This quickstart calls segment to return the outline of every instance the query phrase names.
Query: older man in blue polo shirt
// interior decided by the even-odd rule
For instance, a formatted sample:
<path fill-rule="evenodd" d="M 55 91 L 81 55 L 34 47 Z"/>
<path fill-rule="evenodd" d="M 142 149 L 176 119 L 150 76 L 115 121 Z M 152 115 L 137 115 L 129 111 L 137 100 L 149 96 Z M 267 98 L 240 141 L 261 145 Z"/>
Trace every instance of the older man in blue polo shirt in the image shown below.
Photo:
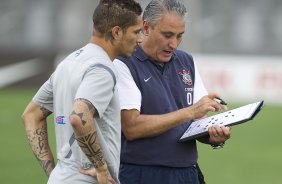
<path fill-rule="evenodd" d="M 119 57 L 114 62 L 119 74 L 117 86 L 119 90 L 122 120 L 122 131 L 121 164 L 119 178 L 122 184 L 199 184 L 198 172 L 195 166 L 198 158 L 196 144 L 195 140 L 177 144 L 177 140 L 190 124 L 192 120 L 201 118 L 207 115 L 208 111 L 219 111 L 225 108 L 214 100 L 219 95 L 207 93 L 192 57 L 188 54 L 176 49 L 181 41 L 185 28 L 185 19 L 186 9 L 183 4 L 175 0 L 152 0 L 146 8 L 143 17 L 144 39 L 130 58 L 125 58 Z M 214 126 L 209 129 L 209 136 L 202 138 L 201 142 L 217 145 L 221 144 L 230 137 L 230 131 L 228 127 L 224 127 Z"/>

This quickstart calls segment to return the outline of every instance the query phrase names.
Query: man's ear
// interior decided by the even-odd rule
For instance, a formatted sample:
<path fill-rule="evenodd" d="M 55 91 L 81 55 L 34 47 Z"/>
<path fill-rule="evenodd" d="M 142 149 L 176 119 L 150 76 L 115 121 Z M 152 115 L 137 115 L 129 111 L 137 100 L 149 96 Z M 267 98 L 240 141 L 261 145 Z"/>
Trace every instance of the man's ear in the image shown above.
<path fill-rule="evenodd" d="M 116 26 L 115 25 L 112 29 L 112 35 L 115 41 L 116 40 L 121 40 L 122 36 L 123 36 L 123 32 L 121 28 L 122 27 Z"/>
<path fill-rule="evenodd" d="M 148 22 L 146 20 L 144 21 L 143 22 L 143 31 L 144 35 L 148 35 L 149 33 L 149 27 L 150 27 Z"/>

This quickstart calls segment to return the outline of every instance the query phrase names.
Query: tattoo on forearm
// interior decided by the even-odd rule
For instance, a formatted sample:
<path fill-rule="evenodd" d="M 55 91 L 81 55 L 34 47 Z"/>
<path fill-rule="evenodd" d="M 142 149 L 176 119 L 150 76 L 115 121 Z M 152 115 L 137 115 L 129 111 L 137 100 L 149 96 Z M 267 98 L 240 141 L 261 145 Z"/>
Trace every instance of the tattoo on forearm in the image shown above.
<path fill-rule="evenodd" d="M 29 130 L 27 130 L 27 134 L 29 142 L 33 152 L 40 164 L 44 170 L 47 176 L 49 176 L 55 165 L 54 162 L 54 160 L 46 160 L 45 156 L 49 156 L 47 155 L 51 152 L 48 144 L 47 127 L 46 123 L 45 125 L 44 123 L 41 128 L 36 129 L 35 131 Z"/>
<path fill-rule="evenodd" d="M 39 128 L 34 131 L 29 130 L 27 131 L 27 135 L 29 140 L 30 146 L 31 146 L 34 153 L 37 158 L 40 159 L 47 155 L 49 150 L 49 146 L 47 144 L 48 140 L 47 135 L 47 125 L 45 124 L 43 124 L 41 128 Z"/>
<path fill-rule="evenodd" d="M 95 168 L 98 168 L 104 165 L 105 164 L 105 160 L 103 156 L 102 149 L 98 141 L 98 138 L 96 130 L 95 132 L 92 132 L 85 136 L 79 137 L 76 138 L 78 142 L 79 145 L 88 158 L 92 163 Z"/>
<path fill-rule="evenodd" d="M 44 119 L 45 118 L 47 118 L 52 112 L 43 107 L 40 107 L 41 112 L 42 111 Z"/>

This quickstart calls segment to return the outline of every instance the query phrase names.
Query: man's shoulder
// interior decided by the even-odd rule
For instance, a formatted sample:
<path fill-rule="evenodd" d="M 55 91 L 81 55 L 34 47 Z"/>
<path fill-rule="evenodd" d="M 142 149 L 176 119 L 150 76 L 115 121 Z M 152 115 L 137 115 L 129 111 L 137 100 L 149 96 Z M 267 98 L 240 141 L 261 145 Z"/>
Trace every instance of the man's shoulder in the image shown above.
<path fill-rule="evenodd" d="M 140 62 L 140 60 L 133 55 L 129 56 L 131 57 L 124 57 L 120 56 L 116 57 L 115 61 L 114 59 L 114 64 L 116 60 L 122 61 L 121 62 L 121 63 L 119 62 L 120 65 L 122 63 L 126 65 L 127 67 L 131 69 L 131 68 L 135 68 L 135 67 L 140 65 L 142 62 Z"/>
<path fill-rule="evenodd" d="M 130 57 L 126 57 L 118 56 L 114 59 L 117 60 L 119 60 L 125 63 L 130 61 L 132 56 Z"/>
<path fill-rule="evenodd" d="M 89 43 L 83 47 L 80 48 L 72 52 L 68 57 L 70 59 L 79 62 L 91 62 L 100 61 L 98 62 L 105 61 L 110 61 L 110 59 L 108 55 L 103 49 L 103 48 L 98 45 L 91 43 Z"/>

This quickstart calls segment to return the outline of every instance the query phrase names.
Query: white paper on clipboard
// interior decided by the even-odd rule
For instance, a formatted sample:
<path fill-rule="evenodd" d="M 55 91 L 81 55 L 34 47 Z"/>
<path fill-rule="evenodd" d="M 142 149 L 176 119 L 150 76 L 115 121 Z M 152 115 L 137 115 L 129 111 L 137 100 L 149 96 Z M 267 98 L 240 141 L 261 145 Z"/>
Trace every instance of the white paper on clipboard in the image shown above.
<path fill-rule="evenodd" d="M 250 120 L 254 118 L 256 114 L 260 111 L 263 106 L 264 101 L 260 101 L 258 102 L 252 103 L 244 106 L 221 113 L 202 119 L 192 122 L 190 126 L 186 130 L 178 141 L 179 142 L 181 142 L 191 140 L 202 136 L 208 134 L 208 128 L 214 125 L 225 126 L 230 126 L 240 124 Z"/>

